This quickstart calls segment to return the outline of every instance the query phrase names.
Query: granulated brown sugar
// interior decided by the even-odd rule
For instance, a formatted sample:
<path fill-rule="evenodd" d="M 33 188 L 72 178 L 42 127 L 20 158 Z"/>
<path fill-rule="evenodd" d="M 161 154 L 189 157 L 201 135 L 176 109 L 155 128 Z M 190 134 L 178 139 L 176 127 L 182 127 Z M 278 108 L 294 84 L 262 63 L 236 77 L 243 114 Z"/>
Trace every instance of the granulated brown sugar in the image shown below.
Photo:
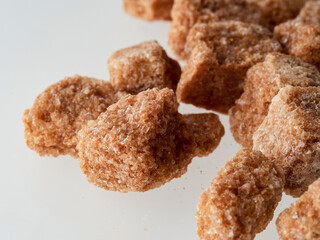
<path fill-rule="evenodd" d="M 266 55 L 271 52 L 281 51 L 281 46 L 273 37 L 272 33 L 267 29 L 255 24 L 244 23 L 237 21 L 222 21 L 211 24 L 196 24 L 189 33 L 187 45 L 190 50 L 192 49 L 192 53 L 185 66 L 180 80 L 178 85 L 177 94 L 180 101 L 223 113 L 227 113 L 231 106 L 232 107 L 243 91 L 243 83 L 247 70 L 256 63 L 263 61 Z"/>
<path fill-rule="evenodd" d="M 48 155 L 57 156 L 61 154 L 69 154 L 77 158 L 76 143 L 77 145 L 77 133 L 86 122 L 90 120 L 95 119 L 111 105 L 118 100 L 118 95 L 110 83 L 86 77 L 76 76 L 72 78 L 67 78 L 50 86 L 36 98 L 32 107 L 25 111 L 23 118 L 25 129 L 25 137 L 28 147 L 36 151 L 41 155 Z"/>
<path fill-rule="evenodd" d="M 285 188 L 286 193 L 291 195 L 297 197 L 304 193 L 312 182 L 320 177 L 320 145 L 319 141 L 320 137 L 320 87 L 296 87 L 288 86 L 281 89 L 276 97 L 274 97 L 270 106 L 268 114 L 253 136 L 253 149 L 261 151 L 266 157 L 274 161 L 277 166 L 281 167 L 284 171 L 286 179 Z"/>
<path fill-rule="evenodd" d="M 311 185 L 309 187 L 308 191 L 303 194 L 299 200 L 292 204 L 290 208 L 281 213 L 277 220 L 277 227 L 279 235 L 281 240 L 315 240 L 320 239 L 320 178 Z"/>
<path fill-rule="evenodd" d="M 145 20 L 151 21 L 156 20 L 170 20 L 171 18 L 171 11 L 174 1 L 175 0 L 123 0 L 124 10 L 129 14 L 133 16 L 141 18 Z"/>
<path fill-rule="evenodd" d="M 183 119 L 186 124 L 186 128 L 185 137 L 187 140 L 184 144 L 189 144 L 188 148 L 188 152 L 191 152 L 195 156 L 201 157 L 209 155 L 213 151 L 220 141 L 220 140 L 224 134 L 224 128 L 220 123 L 219 118 L 216 114 L 208 113 L 202 114 L 188 114 L 182 115 Z"/>
<path fill-rule="evenodd" d="M 108 59 L 108 63 L 110 75 L 110 81 L 116 89 L 127 92 L 132 94 L 136 94 L 147 89 L 156 87 L 161 88 L 167 87 L 175 90 L 181 74 L 181 69 L 178 62 L 168 57 L 164 49 L 159 45 L 157 41 L 147 41 L 134 46 L 117 51 Z"/>
<path fill-rule="evenodd" d="M 255 235 L 265 229 L 267 225 L 271 220 L 275 209 L 281 199 L 284 183 L 284 178 L 282 172 L 276 168 L 274 164 L 258 152 L 252 152 L 247 149 L 241 149 L 234 158 L 223 167 L 212 181 L 209 188 L 202 193 L 198 207 L 197 218 L 198 230 L 198 234 L 201 240 L 225 240 L 229 239 L 245 240 L 254 239 Z"/>
<path fill-rule="evenodd" d="M 252 148 L 252 136 L 267 115 L 270 104 L 275 95 L 277 95 L 280 89 L 286 86 L 299 86 L 303 87 L 314 86 L 320 86 L 320 74 L 314 66 L 303 62 L 299 59 L 292 56 L 276 53 L 267 54 L 265 61 L 257 64 L 251 68 L 248 71 L 244 86 L 244 92 L 236 102 L 236 105 L 230 109 L 230 122 L 231 130 L 236 141 L 245 147 Z"/>
<path fill-rule="evenodd" d="M 224 134 L 224 130 L 217 116 L 213 114 L 189 115 L 183 116 L 177 112 L 178 104 L 173 91 L 168 89 L 159 89 L 155 88 L 135 95 L 129 95 L 122 98 L 115 104 L 109 107 L 106 112 L 101 114 L 96 121 L 89 122 L 78 134 L 79 142 L 78 146 L 80 167 L 87 176 L 89 181 L 98 186 L 109 190 L 125 192 L 132 191 L 146 191 L 160 186 L 167 182 L 184 174 L 193 157 L 207 155 L 216 148 Z M 197 136 L 201 136 L 198 140 Z"/>

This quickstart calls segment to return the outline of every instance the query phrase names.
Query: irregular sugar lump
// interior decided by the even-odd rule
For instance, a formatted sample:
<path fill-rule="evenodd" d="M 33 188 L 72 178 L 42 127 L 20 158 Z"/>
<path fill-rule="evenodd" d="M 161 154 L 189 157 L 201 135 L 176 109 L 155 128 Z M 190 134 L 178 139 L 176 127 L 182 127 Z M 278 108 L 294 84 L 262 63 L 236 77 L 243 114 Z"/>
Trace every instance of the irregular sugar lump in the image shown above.
<path fill-rule="evenodd" d="M 245 147 L 252 148 L 252 137 L 255 132 L 268 114 L 268 110 L 272 100 L 278 93 L 280 89 L 286 86 L 299 86 L 303 87 L 314 86 L 320 86 L 320 74 L 316 67 L 306 63 L 295 57 L 278 53 L 272 53 L 267 55 L 265 61 L 256 65 L 249 69 L 244 84 L 244 92 L 236 102 L 235 106 L 229 110 L 231 130 L 236 141 Z"/>
<path fill-rule="evenodd" d="M 24 112 L 23 119 L 25 130 L 25 137 L 28 147 L 36 151 L 41 155 L 50 155 L 55 156 L 69 154 L 75 158 L 79 155 L 76 149 L 77 139 L 77 132 L 90 120 L 95 119 L 111 105 L 116 102 L 121 94 L 116 92 L 110 83 L 91 78 L 78 76 L 69 77 L 50 86 L 35 99 L 32 107 Z"/>
<path fill-rule="evenodd" d="M 212 152 L 218 145 L 225 131 L 216 114 L 182 115 L 177 112 L 178 104 L 174 92 L 168 89 L 161 89 L 154 88 L 135 95 L 129 95 L 122 98 L 115 104 L 111 106 L 94 121 L 90 121 L 78 134 L 79 142 L 78 147 L 81 170 L 86 174 L 89 181 L 98 186 L 108 190 L 124 192 L 135 191 L 142 192 L 159 187 L 174 178 L 179 177 L 187 171 L 187 167 L 194 156 L 205 156 Z"/>
<path fill-rule="evenodd" d="M 248 69 L 257 63 L 263 61 L 266 55 L 271 52 L 277 52 L 281 51 L 281 46 L 273 37 L 272 33 L 267 29 L 259 25 L 234 21 L 222 21 L 217 23 L 207 24 L 196 24 L 189 33 L 187 45 L 193 51 L 185 66 L 178 84 L 177 93 L 178 99 L 185 103 L 190 103 L 196 106 L 226 114 L 231 107 L 235 104 L 235 100 L 239 98 L 243 91 L 243 83 Z"/>
<path fill-rule="evenodd" d="M 136 45 L 116 51 L 108 60 L 108 66 L 110 74 L 110 81 L 115 88 L 121 91 L 124 91 L 132 94 L 136 94 L 147 89 L 156 87 L 161 88 L 167 87 L 175 90 L 181 74 L 181 69 L 178 62 L 168 57 L 164 49 L 159 45 L 157 41 L 147 41 Z"/>
<path fill-rule="evenodd" d="M 281 167 L 284 171 L 286 180 L 285 185 L 285 192 L 292 196 L 297 197 L 304 193 L 310 184 L 320 177 L 320 87 L 296 87 L 288 86 L 281 89 L 276 97 L 274 97 L 270 106 L 268 114 L 253 136 L 253 149 L 260 151 L 269 159 L 273 160 L 277 166 Z"/>
<path fill-rule="evenodd" d="M 255 235 L 264 230 L 273 217 L 274 211 L 281 199 L 284 183 L 283 173 L 272 162 L 267 159 L 259 152 L 253 152 L 247 149 L 241 149 L 234 158 L 229 161 L 218 173 L 218 174 L 211 182 L 209 188 L 202 193 L 198 207 L 197 217 L 198 235 L 201 240 L 250 240 L 255 238 Z"/>

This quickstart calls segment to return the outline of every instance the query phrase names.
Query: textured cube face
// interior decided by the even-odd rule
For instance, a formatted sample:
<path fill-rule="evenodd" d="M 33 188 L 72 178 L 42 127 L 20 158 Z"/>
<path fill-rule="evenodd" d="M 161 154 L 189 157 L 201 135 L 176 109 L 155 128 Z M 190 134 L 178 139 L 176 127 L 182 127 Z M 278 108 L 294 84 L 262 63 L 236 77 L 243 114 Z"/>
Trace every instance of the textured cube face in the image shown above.
<path fill-rule="evenodd" d="M 96 121 L 92 121 L 78 133 L 79 142 L 78 146 L 80 167 L 87 176 L 89 181 L 98 186 L 109 190 L 125 192 L 134 191 L 146 191 L 160 186 L 171 180 L 184 174 L 193 157 L 206 155 L 212 152 L 218 145 L 225 132 L 216 114 L 182 115 L 177 112 L 178 104 L 173 91 L 168 89 L 158 89 L 154 88 L 135 95 L 129 95 L 120 99 L 117 103 L 109 107 L 106 112 L 101 114 Z"/>
<path fill-rule="evenodd" d="M 284 183 L 284 178 L 282 172 L 276 168 L 274 164 L 263 156 L 260 152 L 253 152 L 247 149 L 241 149 L 234 158 L 227 163 L 219 172 L 217 176 L 212 181 L 209 188 L 202 193 L 198 207 L 197 217 L 198 233 L 201 240 L 209 240 L 213 239 L 220 240 L 237 239 L 241 240 L 254 239 L 255 235 L 264 230 L 273 217 L 273 212 L 281 199 Z"/>
<path fill-rule="evenodd" d="M 302 195 L 300 199 L 298 200 L 287 209 L 281 213 L 277 220 L 277 227 L 279 235 L 281 240 L 301 240 L 299 239 L 309 240 L 320 239 L 320 179 L 309 186 L 308 191 Z"/>
<path fill-rule="evenodd" d="M 219 117 L 215 114 L 209 113 L 211 114 L 189 114 L 183 115 L 183 120 L 185 123 L 186 128 L 185 135 L 187 147 L 187 152 L 190 152 L 194 156 L 200 157 L 209 155 L 218 145 L 225 132 L 223 127 L 219 120 Z"/>
<path fill-rule="evenodd" d="M 72 78 L 67 78 L 49 87 L 36 98 L 32 107 L 25 111 L 23 118 L 25 129 L 25 136 L 27 144 L 30 148 L 36 151 L 41 155 L 50 155 L 57 156 L 61 154 L 69 154 L 76 158 L 78 154 L 76 149 L 77 139 L 77 134 L 81 127 L 90 120 L 94 120 L 112 104 L 115 103 L 122 94 L 116 92 L 110 83 L 91 78 L 76 76 Z"/>
<path fill-rule="evenodd" d="M 319 25 L 320 23 L 320 2 L 318 1 L 308 1 L 300 12 L 297 18 L 297 20 L 308 24 L 312 24 Z"/>
<path fill-rule="evenodd" d="M 285 189 L 286 193 L 295 197 L 299 196 L 307 190 L 308 186 L 320 176 L 320 145 L 319 141 L 320 137 L 320 87 L 293 87 L 289 86 L 281 89 L 276 97 L 274 97 L 270 106 L 268 114 L 253 136 L 253 149 L 260 151 L 268 158 L 273 160 L 279 166 L 284 170 L 286 180 Z"/>
<path fill-rule="evenodd" d="M 212 24 L 196 24 L 190 32 L 188 39 L 187 45 L 190 50 L 192 49 L 192 53 L 184 69 L 178 85 L 177 94 L 179 99 L 183 102 L 192 104 L 196 106 L 225 113 L 233 106 L 236 99 L 238 99 L 243 91 L 243 83 L 247 70 L 256 63 L 263 61 L 266 55 L 271 52 L 281 51 L 281 46 L 273 37 L 270 31 L 258 25 L 245 23 L 237 21 L 223 21 Z"/>
<path fill-rule="evenodd" d="M 110 81 L 116 89 L 133 94 L 137 94 L 137 93 L 154 87 L 163 88 L 167 87 L 175 90 L 181 74 L 181 69 L 178 62 L 168 57 L 163 48 L 155 41 L 147 41 L 134 46 L 117 51 L 108 59 L 108 63 L 110 75 Z"/>
<path fill-rule="evenodd" d="M 174 1 L 175 0 L 123 0 L 124 8 L 125 11 L 129 14 L 133 16 L 141 18 L 149 21 L 158 20 L 170 20 L 171 18 L 171 11 Z"/>
<path fill-rule="evenodd" d="M 248 71 L 244 86 L 244 92 L 236 102 L 236 105 L 229 110 L 231 130 L 237 142 L 246 147 L 251 148 L 252 146 L 252 137 L 254 133 L 263 121 L 268 113 L 269 106 L 272 100 L 278 93 L 280 89 L 286 86 L 299 86 L 303 87 L 314 86 L 320 86 L 320 72 L 313 66 L 303 62 L 299 59 L 291 56 L 278 53 L 272 53 L 267 55 L 265 61 L 254 66 Z"/>
<path fill-rule="evenodd" d="M 283 23 L 278 26 L 274 29 L 275 36 L 283 46 L 286 53 L 288 53 L 301 59 L 305 62 L 315 65 L 320 70 L 320 1 L 309 1 L 304 7 L 301 11 L 296 19 Z"/>
<path fill-rule="evenodd" d="M 301 59 L 305 62 L 315 65 L 320 70 L 320 25 L 309 24 L 295 20 L 286 22 L 280 25 L 275 28 L 275 35 L 284 48 L 285 52 L 297 57 Z"/>
<path fill-rule="evenodd" d="M 191 54 L 185 46 L 189 32 L 196 23 L 204 23 L 209 24 L 224 20 L 237 20 L 245 22 L 258 24 L 271 29 L 276 25 L 289 19 L 294 18 L 306 0 L 297 0 L 293 1 L 289 0 L 210 0 L 203 1 L 197 0 L 176 0 L 173 7 L 172 14 L 172 23 L 169 36 L 169 45 L 178 58 L 185 60 Z"/>

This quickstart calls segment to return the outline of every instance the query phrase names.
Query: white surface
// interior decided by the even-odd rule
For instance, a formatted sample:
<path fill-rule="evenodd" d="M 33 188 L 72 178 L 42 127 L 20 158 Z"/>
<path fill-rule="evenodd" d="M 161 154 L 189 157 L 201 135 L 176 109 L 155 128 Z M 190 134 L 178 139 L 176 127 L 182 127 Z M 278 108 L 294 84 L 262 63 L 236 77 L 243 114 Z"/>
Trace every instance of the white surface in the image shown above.
<path fill-rule="evenodd" d="M 111 239 L 164 240 L 179 239 L 190 240 L 197 239 L 195 214 L 199 196 L 226 161 L 235 155 L 239 147 L 234 141 L 229 130 L 228 119 L 225 115 L 221 118 L 226 130 L 226 134 L 217 150 L 207 158 L 194 159 L 186 175 L 158 189 L 145 193 L 122 194 L 103 190 L 89 184 L 79 168 L 77 160 L 67 156 L 55 158 L 49 157 L 40 157 L 26 147 L 23 136 L 23 125 L 21 119 L 24 110 L 31 106 L 36 96 L 48 86 L 66 76 L 80 74 L 107 80 L 108 76 L 106 60 L 115 50 L 147 40 L 156 39 L 167 49 L 167 35 L 170 23 L 156 22 L 150 23 L 124 15 L 120 1 L 100 0 L 91 1 L 77 0 L 58 0 L 54 1 L 44 0 L 0 0 L 0 82 L 0 144 L 1 148 L 0 201 L 0 239 L 39 240 L 57 239 L 62 240 Z M 266 230 L 255 238 L 263 240 L 278 239 L 274 220 Z M 293 200 L 285 195 L 277 210 L 276 217 Z M 180 109 L 183 113 L 203 111 L 183 104 Z"/>

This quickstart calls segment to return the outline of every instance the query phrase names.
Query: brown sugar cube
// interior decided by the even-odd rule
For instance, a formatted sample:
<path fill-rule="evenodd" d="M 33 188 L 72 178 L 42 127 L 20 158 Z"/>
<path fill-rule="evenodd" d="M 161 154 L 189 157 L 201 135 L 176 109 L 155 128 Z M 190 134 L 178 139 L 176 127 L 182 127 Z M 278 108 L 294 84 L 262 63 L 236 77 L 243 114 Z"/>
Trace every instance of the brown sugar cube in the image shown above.
<path fill-rule="evenodd" d="M 290 208 L 281 213 L 277 220 L 277 229 L 281 240 L 316 240 L 320 239 L 320 179 L 319 179 L 309 186 L 308 191 L 303 194 L 299 200 L 292 204 Z"/>
<path fill-rule="evenodd" d="M 41 155 L 50 155 L 55 156 L 67 154 L 77 157 L 77 152 L 76 148 L 77 140 L 77 133 L 87 121 L 95 119 L 103 112 L 107 109 L 107 107 L 117 101 L 118 97 L 110 83 L 86 77 L 76 76 L 72 78 L 67 78 L 49 87 L 36 98 L 33 105 L 30 109 L 26 110 L 23 116 L 23 120 L 25 128 L 25 137 L 28 147 L 36 151 Z"/>
<path fill-rule="evenodd" d="M 299 86 L 303 87 L 312 86 L 320 86 L 320 74 L 314 66 L 303 62 L 299 59 L 292 56 L 276 53 L 267 54 L 265 61 L 257 64 L 248 70 L 244 86 L 244 92 L 236 102 L 236 105 L 229 110 L 231 130 L 236 141 L 245 147 L 252 148 L 252 137 L 254 133 L 263 121 L 268 113 L 269 106 L 272 100 L 278 93 L 280 89 L 286 86 Z"/>
<path fill-rule="evenodd" d="M 111 79 L 110 80 L 115 88 L 132 94 L 136 94 L 147 89 L 156 87 L 161 88 L 167 87 L 175 90 L 181 74 L 181 69 L 178 62 L 168 57 L 164 49 L 159 45 L 157 41 L 147 41 L 134 46 L 117 51 L 108 60 L 109 70 Z"/>
<path fill-rule="evenodd" d="M 235 100 L 239 98 L 243 91 L 243 83 L 247 70 L 256 63 L 263 61 L 266 55 L 271 52 L 281 51 L 281 47 L 279 43 L 273 39 L 272 33 L 267 29 L 255 24 L 250 24 L 237 21 L 223 21 L 211 24 L 196 24 L 190 32 L 187 44 L 190 49 L 194 49 L 183 70 L 177 89 L 177 95 L 180 101 L 193 104 L 193 105 L 222 113 L 228 113 L 228 110 L 234 105 Z"/>
<path fill-rule="evenodd" d="M 202 23 L 211 24 L 223 20 L 236 20 L 245 22 L 259 24 L 272 30 L 275 25 L 288 20 L 294 18 L 306 0 L 284 0 L 208 0 L 202 1 L 198 0 L 175 0 L 172 12 L 172 22 L 169 35 L 169 45 L 178 58 L 185 61 L 191 53 L 186 47 L 187 37 L 189 32 L 196 23 Z"/>
<path fill-rule="evenodd" d="M 297 197 L 304 193 L 313 181 L 320 177 L 320 107 L 320 87 L 296 87 L 288 86 L 281 89 L 276 97 L 274 97 L 270 106 L 268 114 L 253 136 L 253 149 L 260 151 L 269 159 L 273 160 L 275 164 L 283 169 L 286 179 L 285 188 L 285 192 L 290 195 Z"/>
<path fill-rule="evenodd" d="M 284 183 L 283 173 L 270 161 L 263 156 L 260 152 L 253 152 L 247 149 L 241 149 L 234 158 L 225 165 L 211 182 L 209 188 L 202 193 L 198 207 L 197 217 L 198 233 L 201 240 L 249 240 L 254 239 L 255 235 L 263 231 L 271 220 L 275 209 L 281 199 Z"/>
<path fill-rule="evenodd" d="M 300 12 L 297 18 L 297 20 L 305 23 L 310 24 L 320 25 L 320 2 L 319 0 L 317 1 L 311 1 L 307 2 Z"/>
<path fill-rule="evenodd" d="M 196 155 L 207 155 L 217 147 L 224 133 L 224 129 L 220 122 L 218 117 L 214 114 L 189 115 L 183 116 L 177 112 L 178 104 L 173 91 L 168 89 L 161 89 L 154 88 L 135 95 L 128 95 L 122 98 L 115 104 L 111 106 L 94 121 L 90 121 L 78 134 L 79 140 L 78 146 L 80 166 L 90 182 L 107 190 L 125 192 L 134 191 L 143 192 L 160 186 L 173 179 L 179 177 L 187 171 L 187 166 Z"/>
<path fill-rule="evenodd" d="M 315 65 L 320 70 L 320 25 L 308 24 L 294 20 L 285 23 L 281 24 L 275 28 L 275 35 L 284 48 L 285 52 L 289 54 L 297 57 L 308 63 Z"/>
<path fill-rule="evenodd" d="M 274 33 L 276 37 L 282 45 L 285 52 L 289 54 L 297 57 L 310 64 L 314 65 L 320 70 L 320 1 L 309 1 L 301 11 L 298 17 L 294 20 L 288 21 L 279 25 L 274 29 Z"/>
<path fill-rule="evenodd" d="M 123 0 L 124 10 L 129 14 L 133 16 L 141 18 L 149 21 L 158 20 L 171 20 L 171 11 L 174 1 L 175 0 Z"/>

